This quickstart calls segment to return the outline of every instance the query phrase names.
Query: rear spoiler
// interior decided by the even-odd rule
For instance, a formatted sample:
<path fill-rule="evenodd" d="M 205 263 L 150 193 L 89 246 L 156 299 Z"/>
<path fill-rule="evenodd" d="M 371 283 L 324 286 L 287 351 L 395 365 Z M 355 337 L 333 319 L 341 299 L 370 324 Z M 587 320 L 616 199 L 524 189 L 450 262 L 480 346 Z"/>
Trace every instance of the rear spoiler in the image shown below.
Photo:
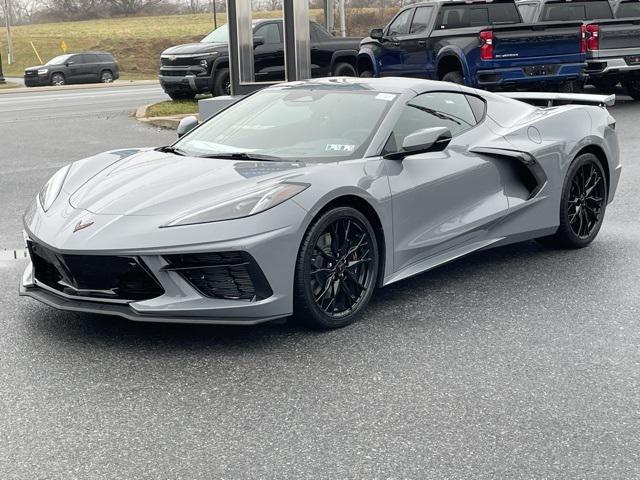
<path fill-rule="evenodd" d="M 514 99 L 526 102 L 533 102 L 537 104 L 544 103 L 547 107 L 551 107 L 558 102 L 577 104 L 595 105 L 602 106 L 613 106 L 615 103 L 615 94 L 607 95 L 577 94 L 573 93 L 537 92 L 496 92 L 503 96 Z"/>

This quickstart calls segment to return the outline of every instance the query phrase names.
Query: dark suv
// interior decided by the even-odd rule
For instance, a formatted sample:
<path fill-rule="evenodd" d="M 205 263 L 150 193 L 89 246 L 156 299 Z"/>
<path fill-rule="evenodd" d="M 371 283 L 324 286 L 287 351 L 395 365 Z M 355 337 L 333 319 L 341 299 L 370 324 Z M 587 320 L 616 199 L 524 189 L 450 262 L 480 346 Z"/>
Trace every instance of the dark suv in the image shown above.
<path fill-rule="evenodd" d="M 54 58 L 44 65 L 25 69 L 24 82 L 27 87 L 36 86 L 52 85 L 57 86 L 74 83 L 110 83 L 119 78 L 119 67 L 113 56 L 106 52 L 85 52 L 61 55 Z"/>

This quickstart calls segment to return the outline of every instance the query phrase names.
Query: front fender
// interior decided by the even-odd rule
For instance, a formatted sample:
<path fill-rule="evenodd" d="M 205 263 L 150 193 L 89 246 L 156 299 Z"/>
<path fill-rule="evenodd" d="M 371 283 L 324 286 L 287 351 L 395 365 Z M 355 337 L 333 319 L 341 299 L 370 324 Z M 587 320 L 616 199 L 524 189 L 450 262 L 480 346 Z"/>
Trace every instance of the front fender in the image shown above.
<path fill-rule="evenodd" d="M 357 55 L 357 59 L 356 66 L 360 63 L 361 59 L 365 59 L 371 62 L 373 70 L 373 76 L 378 78 L 379 72 L 376 57 L 374 50 L 375 46 L 371 45 L 371 46 L 367 45 L 362 47 L 361 48 Z M 361 72 L 357 69 L 359 74 Z"/>

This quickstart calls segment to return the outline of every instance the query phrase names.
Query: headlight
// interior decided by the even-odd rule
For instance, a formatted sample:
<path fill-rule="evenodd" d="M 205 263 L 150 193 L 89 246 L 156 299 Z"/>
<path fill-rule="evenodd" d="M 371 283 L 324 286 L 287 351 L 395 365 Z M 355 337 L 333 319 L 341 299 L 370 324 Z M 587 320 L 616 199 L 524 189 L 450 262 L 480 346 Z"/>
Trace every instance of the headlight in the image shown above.
<path fill-rule="evenodd" d="M 45 213 L 51 206 L 60 193 L 65 180 L 71 165 L 67 165 L 56 172 L 45 185 L 39 194 L 40 203 Z"/>
<path fill-rule="evenodd" d="M 205 223 L 236 219 L 257 214 L 280 204 L 305 190 L 310 184 L 294 183 L 280 183 L 259 188 L 213 206 L 193 212 L 186 212 L 164 226 L 165 227 Z"/>
<path fill-rule="evenodd" d="M 41 69 L 38 69 L 37 73 L 40 75 L 42 75 L 47 74 L 49 70 L 45 68 Z"/>

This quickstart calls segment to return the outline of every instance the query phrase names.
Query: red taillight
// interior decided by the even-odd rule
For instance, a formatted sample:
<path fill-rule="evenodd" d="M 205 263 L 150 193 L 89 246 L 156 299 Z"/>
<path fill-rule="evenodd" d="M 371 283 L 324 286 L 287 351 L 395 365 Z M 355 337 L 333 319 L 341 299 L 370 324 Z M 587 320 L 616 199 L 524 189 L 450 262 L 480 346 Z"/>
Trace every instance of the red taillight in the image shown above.
<path fill-rule="evenodd" d="M 585 54 L 587 46 L 586 37 L 586 27 L 585 25 L 581 25 L 581 31 L 580 48 L 580 52 Z"/>
<path fill-rule="evenodd" d="M 587 50 L 591 51 L 595 51 L 599 50 L 599 26 L 595 24 L 587 24 L 586 27 L 586 46 Z"/>
<path fill-rule="evenodd" d="M 481 60 L 493 60 L 493 31 L 481 31 L 479 35 L 480 35 L 481 47 Z"/>

